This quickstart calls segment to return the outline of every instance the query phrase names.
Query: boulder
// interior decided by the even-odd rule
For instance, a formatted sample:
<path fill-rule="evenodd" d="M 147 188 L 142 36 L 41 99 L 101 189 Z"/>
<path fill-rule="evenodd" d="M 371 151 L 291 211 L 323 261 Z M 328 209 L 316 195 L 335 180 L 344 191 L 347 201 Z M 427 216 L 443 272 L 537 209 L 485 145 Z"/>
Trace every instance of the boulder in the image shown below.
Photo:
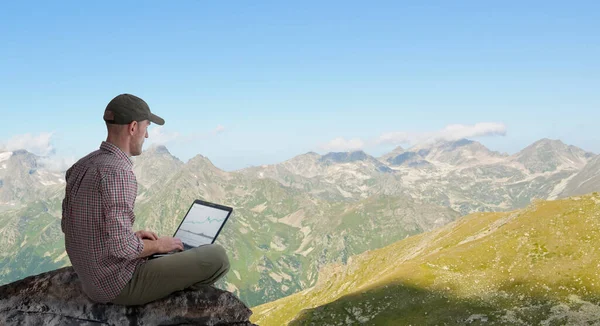
<path fill-rule="evenodd" d="M 81 284 L 72 267 L 67 267 L 30 277 L 0 287 L 0 325 L 220 325 L 254 325 L 248 321 L 252 311 L 230 292 L 207 286 L 199 290 L 186 290 L 176 292 L 165 298 L 140 306 L 124 306 L 112 304 L 102 304 L 91 301 L 82 291 Z"/>

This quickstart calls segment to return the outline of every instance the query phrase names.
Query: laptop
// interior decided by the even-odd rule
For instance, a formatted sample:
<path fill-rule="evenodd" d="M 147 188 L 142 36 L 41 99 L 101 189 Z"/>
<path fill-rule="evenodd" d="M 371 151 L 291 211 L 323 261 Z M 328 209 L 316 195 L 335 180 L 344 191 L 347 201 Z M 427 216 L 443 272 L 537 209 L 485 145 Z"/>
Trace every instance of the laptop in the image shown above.
<path fill-rule="evenodd" d="M 200 200 L 195 200 L 184 217 L 174 234 L 173 237 L 181 239 L 184 247 L 184 251 L 195 248 L 200 246 L 214 243 L 216 239 L 232 212 L 233 208 Z M 157 258 L 180 252 L 176 251 L 168 253 L 154 254 L 148 257 L 150 259 Z"/>

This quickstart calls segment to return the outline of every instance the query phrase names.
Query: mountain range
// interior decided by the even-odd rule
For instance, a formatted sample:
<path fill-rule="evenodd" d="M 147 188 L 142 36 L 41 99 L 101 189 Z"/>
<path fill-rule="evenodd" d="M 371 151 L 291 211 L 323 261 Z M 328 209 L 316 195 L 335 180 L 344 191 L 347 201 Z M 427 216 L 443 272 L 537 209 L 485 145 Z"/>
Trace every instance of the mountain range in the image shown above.
<path fill-rule="evenodd" d="M 464 139 L 452 142 L 438 142 L 407 149 L 398 148 L 387 155 L 375 158 L 362 151 L 320 154 L 310 152 L 281 163 L 227 172 L 216 168 L 207 157 L 198 155 L 184 163 L 175 157 L 163 146 L 151 147 L 133 161 L 139 186 L 136 207 L 136 229 L 151 229 L 162 235 L 171 235 L 194 199 L 201 199 L 234 207 L 234 213 L 217 240 L 228 250 L 233 269 L 219 285 L 236 294 L 251 307 L 284 297 L 315 285 L 321 268 L 333 263 L 346 264 L 352 256 L 389 245 L 407 237 L 439 228 L 466 214 L 487 211 L 505 211 L 524 207 L 536 199 L 553 199 L 600 190 L 599 160 L 597 155 L 555 140 L 543 139 L 512 155 L 490 151 L 478 142 Z M 23 151 L 0 153 L 0 280 L 0 284 L 69 264 L 60 228 L 61 202 L 64 195 L 64 173 L 52 172 L 44 167 L 42 158 Z"/>
<path fill-rule="evenodd" d="M 315 286 L 285 298 L 256 307 L 251 321 L 261 325 L 345 325 L 350 324 L 389 325 L 597 325 L 600 321 L 600 286 L 598 273 L 600 253 L 596 245 L 600 239 L 600 194 L 596 192 L 585 196 L 551 201 L 537 201 L 523 209 L 505 212 L 471 214 L 438 229 L 405 239 L 388 246 L 352 257 L 346 265 L 332 264 L 322 269 Z"/>

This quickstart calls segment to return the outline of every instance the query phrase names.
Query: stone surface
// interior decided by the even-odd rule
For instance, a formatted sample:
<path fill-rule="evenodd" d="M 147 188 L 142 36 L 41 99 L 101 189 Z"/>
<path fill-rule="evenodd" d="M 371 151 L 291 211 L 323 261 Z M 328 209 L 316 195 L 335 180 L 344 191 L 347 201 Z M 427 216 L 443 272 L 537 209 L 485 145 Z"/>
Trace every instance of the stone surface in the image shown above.
<path fill-rule="evenodd" d="M 254 325 L 248 321 L 252 311 L 231 293 L 209 286 L 199 290 L 187 290 L 176 292 L 166 298 L 143 305 L 130 307 L 111 304 L 102 304 L 91 301 L 82 291 L 80 281 L 71 266 L 23 279 L 0 287 L 0 325 Z"/>

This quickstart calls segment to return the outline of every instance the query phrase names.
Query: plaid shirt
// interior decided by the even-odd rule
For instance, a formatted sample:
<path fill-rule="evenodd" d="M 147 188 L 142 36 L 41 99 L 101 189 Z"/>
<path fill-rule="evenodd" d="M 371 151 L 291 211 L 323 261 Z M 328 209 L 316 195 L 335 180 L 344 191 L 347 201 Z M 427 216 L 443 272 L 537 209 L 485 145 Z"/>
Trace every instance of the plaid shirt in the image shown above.
<path fill-rule="evenodd" d="M 129 281 L 138 265 L 146 260 L 138 258 L 144 247 L 143 241 L 134 234 L 132 227 L 135 219 L 134 204 L 137 192 L 137 182 L 132 169 L 133 164 L 130 158 L 116 146 L 107 142 L 102 142 L 100 149 L 91 153 L 74 164 L 66 173 L 66 191 L 62 206 L 62 215 L 61 228 L 65 235 L 65 247 L 72 264 L 82 283 L 84 292 L 93 300 L 99 302 L 109 302 L 115 298 Z"/>

